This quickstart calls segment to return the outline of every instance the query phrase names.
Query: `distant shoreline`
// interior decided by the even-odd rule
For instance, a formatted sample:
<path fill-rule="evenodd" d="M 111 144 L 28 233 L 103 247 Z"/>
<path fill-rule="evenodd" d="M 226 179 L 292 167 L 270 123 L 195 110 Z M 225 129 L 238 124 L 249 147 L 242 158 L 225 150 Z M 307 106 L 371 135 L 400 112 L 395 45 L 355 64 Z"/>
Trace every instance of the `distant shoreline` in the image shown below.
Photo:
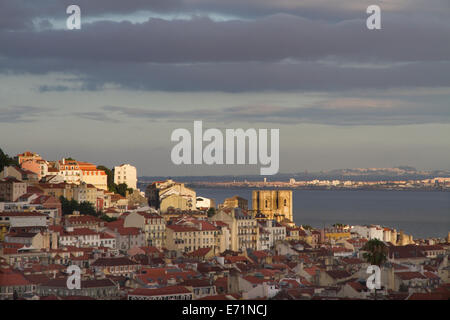
<path fill-rule="evenodd" d="M 414 187 L 410 188 L 392 187 L 355 187 L 351 188 L 343 187 L 319 187 L 291 186 L 273 186 L 245 185 L 216 185 L 204 183 L 195 183 L 186 183 L 187 186 L 195 188 L 227 189 L 283 189 L 294 190 L 317 191 L 403 191 L 430 192 L 449 192 L 450 190 L 449 188 L 428 188 Z"/>

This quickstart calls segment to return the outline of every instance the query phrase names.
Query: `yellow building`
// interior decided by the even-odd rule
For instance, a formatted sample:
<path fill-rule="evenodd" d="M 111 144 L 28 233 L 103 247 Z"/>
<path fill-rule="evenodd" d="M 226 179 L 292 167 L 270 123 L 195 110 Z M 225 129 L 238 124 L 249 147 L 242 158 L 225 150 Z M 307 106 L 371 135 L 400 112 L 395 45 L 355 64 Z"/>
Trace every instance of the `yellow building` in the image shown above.
<path fill-rule="evenodd" d="M 217 229 L 208 223 L 209 226 L 203 225 L 200 227 L 194 224 L 188 225 L 179 225 L 175 224 L 166 226 L 166 248 L 170 250 L 174 250 L 184 252 L 189 252 L 197 250 L 197 249 L 210 247 L 214 248 L 216 245 L 216 241 Z"/>
<path fill-rule="evenodd" d="M 146 239 L 146 243 L 150 246 L 154 246 L 158 248 L 162 248 L 165 244 L 166 232 L 166 223 L 163 217 L 155 213 L 147 212 L 133 212 L 126 216 L 124 220 L 124 227 L 136 227 L 142 229 L 145 233 Z"/>
<path fill-rule="evenodd" d="M 231 250 L 234 251 L 249 249 L 257 250 L 258 246 L 259 230 L 257 220 L 250 214 L 238 208 L 231 209 L 229 208 L 224 208 L 209 219 L 212 221 L 221 221 L 227 224 L 230 231 L 230 236 Z"/>
<path fill-rule="evenodd" d="M 293 221 L 292 190 L 254 190 L 252 194 L 252 208 L 255 213 L 261 213 L 265 215 L 268 219 L 273 219 L 280 222 L 286 219 Z"/>
<path fill-rule="evenodd" d="M 171 207 L 176 209 L 187 210 L 196 210 L 196 192 L 192 189 L 185 186 L 184 183 L 178 183 L 170 179 L 168 180 L 155 182 L 148 186 L 145 193 L 148 200 L 149 206 L 159 209 L 164 213 Z"/>
<path fill-rule="evenodd" d="M 325 242 L 336 242 L 346 240 L 351 238 L 351 233 L 347 231 L 341 231 L 335 230 L 337 231 L 325 231 Z"/>
<path fill-rule="evenodd" d="M 244 198 L 240 197 L 236 195 L 230 198 L 226 198 L 220 208 L 240 208 L 244 210 L 247 210 L 248 208 L 248 200 Z"/>
<path fill-rule="evenodd" d="M 1 224 L 0 225 L 0 241 L 4 241 L 4 238 L 7 233 L 8 233 L 8 229 L 9 223 L 8 224 L 4 223 L 3 223 Z"/>

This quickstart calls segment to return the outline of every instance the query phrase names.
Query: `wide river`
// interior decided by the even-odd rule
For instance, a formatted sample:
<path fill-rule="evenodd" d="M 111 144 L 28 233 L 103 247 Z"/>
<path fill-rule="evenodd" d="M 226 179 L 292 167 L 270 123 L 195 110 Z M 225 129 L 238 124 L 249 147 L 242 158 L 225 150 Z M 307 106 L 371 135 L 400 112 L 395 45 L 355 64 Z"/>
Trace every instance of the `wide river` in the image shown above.
<path fill-rule="evenodd" d="M 358 224 L 378 224 L 402 230 L 416 238 L 437 237 L 446 237 L 450 229 L 450 192 L 402 191 L 365 191 L 361 190 L 355 191 L 333 190 L 327 191 L 317 190 L 293 190 L 293 199 L 294 221 L 297 225 L 301 224 L 310 225 L 318 228 L 336 223 L 341 223 L 353 225 Z M 223 202 L 225 198 L 238 195 L 249 200 L 249 207 L 251 207 L 251 201 L 252 189 L 248 188 L 195 188 L 197 195 L 215 199 L 216 205 Z"/>

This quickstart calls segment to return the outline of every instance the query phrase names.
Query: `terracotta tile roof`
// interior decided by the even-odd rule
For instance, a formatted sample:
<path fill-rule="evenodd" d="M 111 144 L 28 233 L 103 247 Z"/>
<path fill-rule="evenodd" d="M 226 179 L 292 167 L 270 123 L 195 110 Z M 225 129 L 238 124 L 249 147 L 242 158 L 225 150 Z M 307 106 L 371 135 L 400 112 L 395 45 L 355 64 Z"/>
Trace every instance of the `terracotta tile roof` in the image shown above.
<path fill-rule="evenodd" d="M 0 212 L 0 216 L 5 217 L 47 217 L 47 215 L 36 212 Z"/>
<path fill-rule="evenodd" d="M 425 271 L 424 274 L 424 276 L 430 279 L 433 279 L 437 280 L 441 278 L 437 275 L 431 272 L 427 271 Z"/>
<path fill-rule="evenodd" d="M 348 272 L 343 270 L 330 270 L 325 272 L 334 279 L 342 279 L 350 277 L 352 275 Z"/>
<path fill-rule="evenodd" d="M 225 262 L 228 263 L 245 262 L 249 262 L 249 261 L 246 257 L 242 256 L 228 256 L 226 257 L 225 258 Z"/>
<path fill-rule="evenodd" d="M 199 287 L 209 287 L 213 285 L 214 284 L 211 284 L 209 280 L 205 279 L 187 279 L 182 282 L 183 286 L 198 288 Z"/>
<path fill-rule="evenodd" d="M 24 277 L 25 276 L 20 273 L 16 272 L 9 272 L 3 273 L 5 272 L 0 271 L 0 287 L 11 286 L 26 286 L 31 285 L 31 282 Z"/>
<path fill-rule="evenodd" d="M 81 280 L 81 287 L 84 288 L 98 288 L 116 286 L 111 280 L 106 278 L 106 279 Z M 67 280 L 65 277 L 61 279 L 50 279 L 47 283 L 40 285 L 43 287 L 67 288 Z"/>
<path fill-rule="evenodd" d="M 187 294 L 191 293 L 186 287 L 182 286 L 167 286 L 169 287 L 155 289 L 141 288 L 136 289 L 129 293 L 129 295 L 151 296 L 169 295 L 180 294 Z"/>
<path fill-rule="evenodd" d="M 205 248 L 200 248 L 187 254 L 188 256 L 197 257 L 205 257 L 210 251 L 211 253 L 212 247 L 207 247 Z"/>
<path fill-rule="evenodd" d="M 200 230 L 194 227 L 182 225 L 168 225 L 165 227 L 172 230 L 175 232 L 195 232 L 200 231 Z"/>
<path fill-rule="evenodd" d="M 236 294 L 220 294 L 218 295 L 208 296 L 198 299 L 199 300 L 236 300 L 240 299 L 240 296 Z"/>
<path fill-rule="evenodd" d="M 366 263 L 364 261 L 358 258 L 342 258 L 344 259 L 340 260 L 346 264 L 354 265 Z"/>
<path fill-rule="evenodd" d="M 125 235 L 126 236 L 132 235 L 135 236 L 142 234 L 142 230 L 140 228 L 132 227 L 120 227 L 116 229 L 116 232 L 123 236 Z"/>
<path fill-rule="evenodd" d="M 407 298 L 407 300 L 448 300 L 449 298 L 449 296 L 441 293 L 413 293 L 412 295 Z"/>
<path fill-rule="evenodd" d="M 426 279 L 426 277 L 419 272 L 407 271 L 403 272 L 395 272 L 395 275 L 399 277 L 402 280 L 421 279 Z"/>
<path fill-rule="evenodd" d="M 261 284 L 267 282 L 269 282 L 269 280 L 266 280 L 266 279 L 254 276 L 246 276 L 242 278 L 249 282 L 253 284 Z"/>
<path fill-rule="evenodd" d="M 133 265 L 137 265 L 137 263 L 125 257 L 115 257 L 113 258 L 100 258 L 96 260 L 96 261 L 92 263 L 92 266 L 118 266 Z"/>

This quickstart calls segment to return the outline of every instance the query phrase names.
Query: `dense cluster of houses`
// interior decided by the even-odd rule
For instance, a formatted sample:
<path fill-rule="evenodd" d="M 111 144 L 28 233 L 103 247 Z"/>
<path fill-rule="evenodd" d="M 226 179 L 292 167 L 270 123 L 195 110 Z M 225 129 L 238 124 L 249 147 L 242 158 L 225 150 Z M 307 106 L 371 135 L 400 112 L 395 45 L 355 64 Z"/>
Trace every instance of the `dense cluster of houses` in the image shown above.
<path fill-rule="evenodd" d="M 72 183 L 67 181 L 54 183 L 26 179 L 32 174 L 21 168 L 7 167 L 2 171 L 5 176 L 0 183 L 11 197 L 0 201 L 0 299 L 64 300 L 69 299 L 204 300 L 275 299 L 288 300 L 335 299 L 448 299 L 450 295 L 450 282 L 448 261 L 450 239 L 415 240 L 410 236 L 392 229 L 376 225 L 356 226 L 337 225 L 322 229 L 296 225 L 288 219 L 272 219 L 262 213 L 249 210 L 245 199 L 235 197 L 228 199 L 216 209 L 213 201 L 198 200 L 192 190 L 170 180 L 154 184 L 147 192 L 151 197 L 148 203 L 136 205 L 120 204 L 110 199 L 108 209 L 114 219 L 103 219 L 78 212 L 62 215 L 59 195 L 66 197 L 89 197 L 89 191 L 80 192 L 80 188 L 90 188 L 84 182 Z M 365 258 L 366 244 L 375 238 L 386 245 L 386 261 L 381 264 L 381 287 L 375 291 L 367 288 L 366 284 L 368 263 Z M 69 266 L 77 266 L 81 269 L 80 288 L 68 288 Z M 96 202 L 101 193 L 108 194 L 105 190 L 94 187 Z M 202 209 L 196 207 L 196 201 L 201 202 Z"/>

